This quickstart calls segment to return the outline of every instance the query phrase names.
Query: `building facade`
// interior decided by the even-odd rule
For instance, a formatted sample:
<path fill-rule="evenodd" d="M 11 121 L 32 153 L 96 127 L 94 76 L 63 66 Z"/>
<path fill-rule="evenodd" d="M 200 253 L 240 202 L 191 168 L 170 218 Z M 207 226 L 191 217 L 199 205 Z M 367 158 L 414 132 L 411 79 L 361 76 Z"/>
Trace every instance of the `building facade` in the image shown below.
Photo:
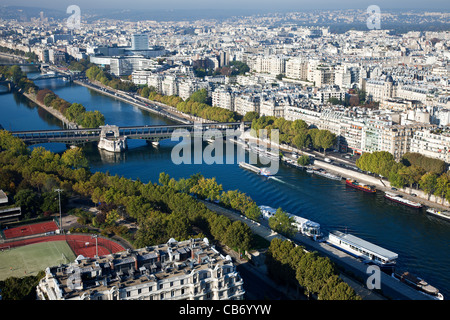
<path fill-rule="evenodd" d="M 232 262 L 229 256 L 224 257 L 205 239 L 193 239 L 180 242 L 171 239 L 165 244 L 122 252 L 97 258 L 89 258 L 79 257 L 71 264 L 47 268 L 44 277 L 37 286 L 37 300 L 242 300 L 245 292 L 243 288 L 243 281 Z"/>

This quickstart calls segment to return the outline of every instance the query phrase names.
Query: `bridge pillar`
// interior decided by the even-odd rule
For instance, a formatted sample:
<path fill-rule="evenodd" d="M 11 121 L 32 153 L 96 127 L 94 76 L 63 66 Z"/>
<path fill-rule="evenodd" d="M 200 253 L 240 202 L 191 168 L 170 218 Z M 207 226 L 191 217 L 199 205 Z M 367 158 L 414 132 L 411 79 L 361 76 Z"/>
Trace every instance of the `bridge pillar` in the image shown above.
<path fill-rule="evenodd" d="M 101 126 L 100 139 L 98 144 L 98 148 L 101 149 L 113 152 L 121 152 L 127 149 L 127 136 L 120 136 L 119 127 L 114 125 L 107 125 L 105 126 Z M 115 135 L 111 138 L 107 136 L 110 132 Z"/>

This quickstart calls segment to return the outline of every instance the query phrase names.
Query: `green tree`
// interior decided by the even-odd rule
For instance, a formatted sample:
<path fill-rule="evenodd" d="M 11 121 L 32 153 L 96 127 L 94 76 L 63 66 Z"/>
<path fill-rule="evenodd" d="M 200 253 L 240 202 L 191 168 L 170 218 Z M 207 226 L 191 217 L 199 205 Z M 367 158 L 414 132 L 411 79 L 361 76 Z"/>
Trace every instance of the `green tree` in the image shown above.
<path fill-rule="evenodd" d="M 199 179 L 197 184 L 192 187 L 190 191 L 196 194 L 205 199 L 209 199 L 211 201 L 219 200 L 221 191 L 223 190 L 222 185 L 219 185 L 216 181 L 215 177 L 211 178 L 205 178 L 203 177 Z"/>
<path fill-rule="evenodd" d="M 435 173 L 429 172 L 422 176 L 420 180 L 419 184 L 421 188 L 428 196 L 428 200 L 429 200 L 431 195 L 435 192 L 437 183 L 437 176 Z"/>
<path fill-rule="evenodd" d="M 319 130 L 314 138 L 314 142 L 315 146 L 321 149 L 323 149 L 324 155 L 326 154 L 326 149 L 330 148 L 331 147 L 336 143 L 336 139 L 337 139 L 336 135 L 327 130 Z"/>
<path fill-rule="evenodd" d="M 300 156 L 297 160 L 297 163 L 301 166 L 306 166 L 310 164 L 310 161 L 309 156 L 305 155 Z"/>
<path fill-rule="evenodd" d="M 70 121 L 76 121 L 79 117 L 81 115 L 85 112 L 86 112 L 86 110 L 84 106 L 78 103 L 72 103 L 72 105 L 66 110 L 66 114 L 65 115 L 68 119 Z"/>
<path fill-rule="evenodd" d="M 76 148 L 71 148 L 65 151 L 61 157 L 61 160 L 64 164 L 65 165 L 74 169 L 84 168 L 88 168 L 89 164 L 88 161 L 84 155 L 83 150 L 78 147 L 74 147 Z"/>
<path fill-rule="evenodd" d="M 294 220 L 294 218 L 288 215 L 288 213 L 284 211 L 280 208 L 278 208 L 274 216 L 270 217 L 269 220 L 269 227 L 275 231 L 287 236 L 292 236 L 296 233 L 296 229 L 294 225 L 293 226 Z"/>
<path fill-rule="evenodd" d="M 167 186 L 168 185 L 170 180 L 170 176 L 164 172 L 161 172 L 159 176 L 159 183 L 164 186 Z"/>
<path fill-rule="evenodd" d="M 444 200 L 449 189 L 450 183 L 450 178 L 448 174 L 449 173 L 442 173 L 436 180 L 436 184 L 435 188 L 434 195 L 442 198 L 442 204 L 444 204 Z M 437 197 L 436 200 L 437 202 Z"/>
<path fill-rule="evenodd" d="M 341 280 L 338 275 L 334 275 L 329 278 L 325 284 L 321 289 L 318 295 L 318 300 L 362 300 L 360 296 L 356 295 L 355 291 L 346 283 Z"/>
<path fill-rule="evenodd" d="M 244 223 L 237 220 L 232 223 L 227 230 L 225 238 L 225 242 L 229 247 L 238 249 L 242 253 L 245 251 L 250 249 L 251 237 L 251 231 L 249 227 Z"/>
<path fill-rule="evenodd" d="M 189 98 L 190 101 L 192 101 L 200 103 L 206 103 L 207 101 L 208 96 L 207 95 L 207 90 L 205 89 L 200 89 L 192 94 Z"/>
<path fill-rule="evenodd" d="M 40 209 L 41 203 L 40 198 L 37 193 L 30 189 L 23 189 L 18 191 L 14 197 L 15 205 L 20 206 L 22 211 L 26 217 L 31 217 L 37 215 Z"/>
<path fill-rule="evenodd" d="M 246 113 L 243 119 L 243 121 L 253 121 L 254 119 L 258 119 L 259 117 L 259 113 L 257 112 L 251 111 Z"/>

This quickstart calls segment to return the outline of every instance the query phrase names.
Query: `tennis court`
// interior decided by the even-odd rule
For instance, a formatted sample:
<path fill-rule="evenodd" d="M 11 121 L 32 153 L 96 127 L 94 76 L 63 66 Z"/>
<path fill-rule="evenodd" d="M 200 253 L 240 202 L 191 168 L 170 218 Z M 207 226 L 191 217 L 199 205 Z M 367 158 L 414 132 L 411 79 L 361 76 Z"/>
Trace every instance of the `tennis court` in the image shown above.
<path fill-rule="evenodd" d="M 0 280 L 3 280 L 9 277 L 21 277 L 29 275 L 35 275 L 40 271 L 50 266 L 56 266 L 60 264 L 74 261 L 76 257 L 69 246 L 66 241 L 50 241 L 46 242 L 36 243 L 29 245 L 0 250 Z"/>

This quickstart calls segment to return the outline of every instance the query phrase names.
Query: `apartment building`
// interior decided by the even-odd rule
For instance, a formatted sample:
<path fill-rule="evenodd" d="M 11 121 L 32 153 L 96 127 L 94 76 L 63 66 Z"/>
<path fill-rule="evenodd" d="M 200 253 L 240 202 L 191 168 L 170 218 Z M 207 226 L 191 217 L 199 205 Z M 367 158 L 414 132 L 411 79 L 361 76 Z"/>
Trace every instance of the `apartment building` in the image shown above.
<path fill-rule="evenodd" d="M 450 160 L 450 133 L 447 131 L 440 131 L 430 127 L 422 130 L 417 130 L 413 133 L 411 141 L 411 146 L 410 148 L 411 152 L 416 152 L 428 157 L 442 160 L 449 164 Z"/>
<path fill-rule="evenodd" d="M 381 101 L 389 99 L 394 96 L 394 82 L 391 75 L 384 80 L 376 79 L 365 79 L 362 84 L 362 90 L 366 92 L 367 96 L 375 101 Z"/>
<path fill-rule="evenodd" d="M 218 87 L 212 94 L 212 105 L 218 107 L 226 109 L 233 111 L 235 110 L 234 103 L 235 96 L 234 94 L 231 90 Z"/>
<path fill-rule="evenodd" d="M 262 99 L 260 103 L 260 105 L 259 112 L 260 116 L 266 116 L 283 117 L 284 119 L 284 113 L 285 107 L 287 104 L 286 100 L 281 99 L 277 99 L 274 97 L 270 97 L 267 99 Z"/>
<path fill-rule="evenodd" d="M 304 59 L 300 58 L 292 58 L 287 61 L 286 60 L 285 69 L 285 73 L 286 77 L 293 79 L 300 80 L 307 80 L 308 70 L 308 61 Z"/>
<path fill-rule="evenodd" d="M 256 72 L 261 73 L 268 73 L 272 75 L 284 74 L 285 73 L 285 69 L 286 59 L 283 57 L 279 57 L 275 56 L 273 57 L 257 57 L 255 60 L 254 67 L 253 67 Z"/>
<path fill-rule="evenodd" d="M 244 115 L 248 112 L 260 112 L 260 97 L 252 94 L 241 94 L 235 97 L 235 111 L 240 114 Z"/>
<path fill-rule="evenodd" d="M 171 239 L 165 244 L 133 250 L 126 251 L 96 258 L 87 258 L 80 256 L 73 263 L 52 267 L 48 267 L 45 271 L 45 276 L 36 287 L 38 300 L 242 300 L 245 292 L 243 288 L 243 281 L 232 262 L 231 258 L 221 254 L 205 239 L 192 239 L 180 242 Z"/>
<path fill-rule="evenodd" d="M 330 66 L 319 65 L 313 69 L 312 72 L 312 82 L 313 80 L 315 86 L 320 88 L 321 87 L 325 85 L 331 85 L 335 83 L 335 73 L 334 69 Z"/>

